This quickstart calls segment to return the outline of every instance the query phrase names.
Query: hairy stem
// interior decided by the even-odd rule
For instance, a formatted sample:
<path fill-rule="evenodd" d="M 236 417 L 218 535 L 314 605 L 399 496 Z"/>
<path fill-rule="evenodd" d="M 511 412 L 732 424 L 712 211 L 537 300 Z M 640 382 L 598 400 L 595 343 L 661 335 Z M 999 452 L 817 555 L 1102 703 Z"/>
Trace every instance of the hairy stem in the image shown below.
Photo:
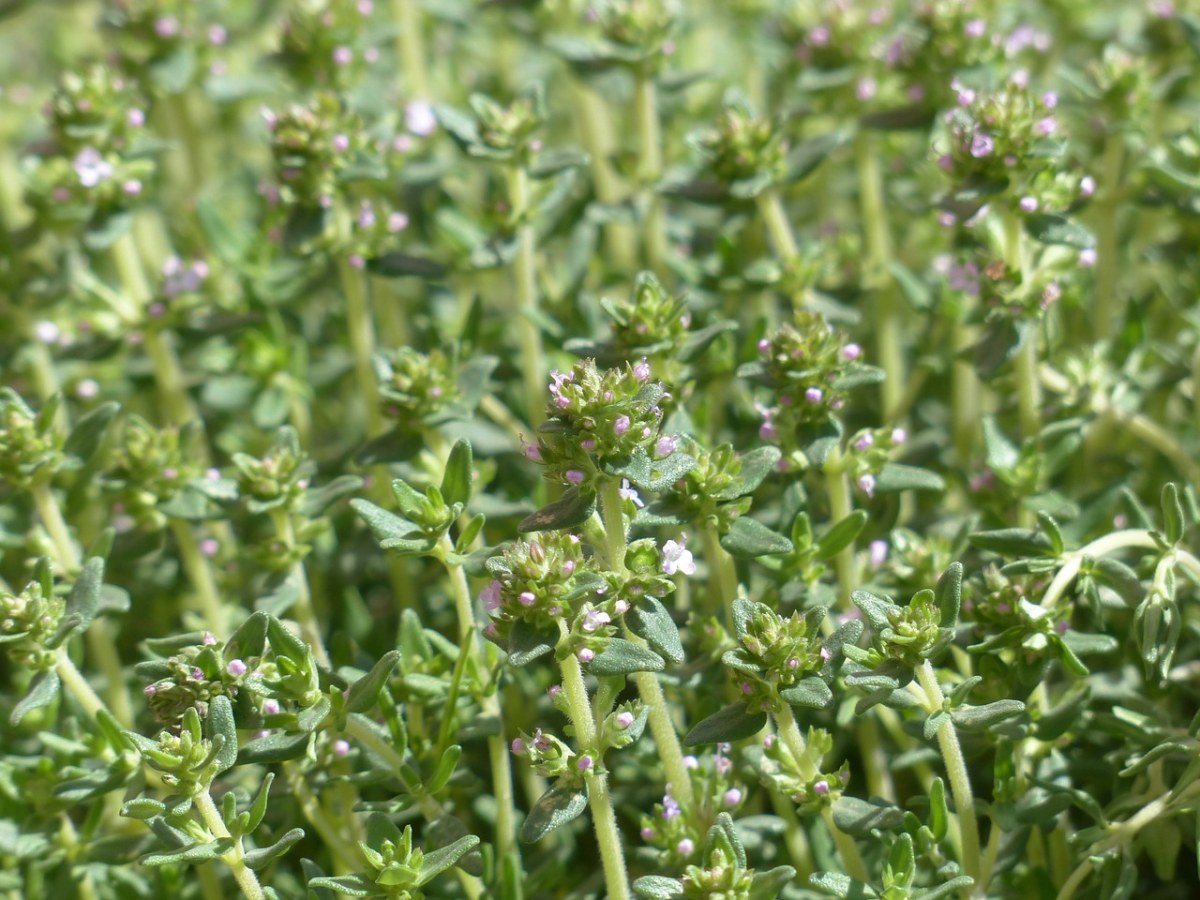
<path fill-rule="evenodd" d="M 350 257 L 343 248 L 337 253 L 336 266 L 346 304 L 346 314 L 348 335 L 354 360 L 355 380 L 365 406 L 368 436 L 376 436 L 385 429 L 378 396 L 378 386 L 374 367 L 375 337 L 372 315 L 366 292 L 364 273 L 352 265 Z M 348 240 L 351 226 L 349 212 L 342 206 L 337 211 L 339 232 L 343 241 Z"/>
<path fill-rule="evenodd" d="M 213 632 L 223 636 L 227 628 L 227 617 L 225 608 L 220 599 L 211 567 L 208 561 L 201 552 L 190 524 L 182 519 L 169 519 L 170 527 L 176 539 L 184 567 L 196 593 L 197 608 Z"/>
<path fill-rule="evenodd" d="M 247 900 L 264 900 L 265 895 L 254 871 L 247 867 L 244 860 L 244 850 L 240 837 L 230 850 L 221 856 L 222 861 L 228 866 Z M 193 801 L 203 823 L 215 838 L 231 838 L 230 833 L 208 790 L 203 790 L 194 796 Z"/>
<path fill-rule="evenodd" d="M 1119 264 L 1119 237 L 1117 209 L 1121 199 L 1121 185 L 1125 154 L 1124 138 L 1120 130 L 1113 130 L 1106 138 L 1101 165 L 1101 192 L 1097 206 L 1096 234 L 1097 240 L 1096 265 L 1096 297 L 1093 315 L 1096 339 L 1105 340 L 1111 338 L 1123 311 L 1118 296 Z"/>
<path fill-rule="evenodd" d="M 638 179 L 641 186 L 644 209 L 643 237 L 646 265 L 657 274 L 664 274 L 667 251 L 667 243 L 661 199 L 657 194 L 656 184 L 663 171 L 662 140 L 658 109 L 657 92 L 654 73 L 640 69 L 635 75 L 635 112 L 639 144 Z"/>
<path fill-rule="evenodd" d="M 294 564 L 293 577 L 297 591 L 297 596 L 291 609 L 292 614 L 301 628 L 305 640 L 312 648 L 316 662 L 327 669 L 331 663 L 323 641 L 321 629 L 314 612 L 309 584 L 303 561 L 299 560 Z M 296 546 L 295 532 L 290 515 L 284 507 L 275 507 L 269 512 L 279 540 L 289 552 Z"/>
<path fill-rule="evenodd" d="M 509 191 L 512 214 L 516 223 L 518 248 L 514 266 L 518 317 L 515 324 L 522 358 L 521 365 L 524 380 L 526 417 L 532 427 L 536 429 L 544 419 L 543 397 L 545 392 L 544 355 L 541 333 L 536 322 L 538 303 L 536 275 L 536 235 L 532 224 L 531 193 L 528 174 L 522 165 L 514 165 L 509 170 Z"/>

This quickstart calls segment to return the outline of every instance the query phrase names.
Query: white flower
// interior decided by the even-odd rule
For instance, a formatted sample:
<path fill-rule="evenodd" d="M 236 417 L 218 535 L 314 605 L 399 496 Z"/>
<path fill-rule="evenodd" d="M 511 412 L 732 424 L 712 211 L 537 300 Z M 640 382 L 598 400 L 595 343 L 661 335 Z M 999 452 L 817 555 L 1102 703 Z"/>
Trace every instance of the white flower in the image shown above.
<path fill-rule="evenodd" d="M 428 102 L 421 100 L 416 100 L 409 103 L 405 110 L 405 125 L 408 131 L 419 136 L 427 136 L 437 129 L 437 117 L 432 107 Z"/>
<path fill-rule="evenodd" d="M 696 566 L 691 552 L 686 549 L 684 543 L 678 543 L 672 539 L 663 544 L 662 553 L 662 571 L 668 575 L 673 575 L 677 572 L 681 572 L 686 575 L 694 575 L 696 571 Z"/>
<path fill-rule="evenodd" d="M 638 509 L 643 508 L 645 504 L 640 498 L 636 490 L 632 487 L 627 479 L 623 479 L 619 491 L 619 495 L 622 500 L 631 500 Z"/>
<path fill-rule="evenodd" d="M 79 178 L 80 184 L 88 189 L 112 177 L 115 168 L 94 148 L 85 146 L 74 159 L 73 166 Z"/>

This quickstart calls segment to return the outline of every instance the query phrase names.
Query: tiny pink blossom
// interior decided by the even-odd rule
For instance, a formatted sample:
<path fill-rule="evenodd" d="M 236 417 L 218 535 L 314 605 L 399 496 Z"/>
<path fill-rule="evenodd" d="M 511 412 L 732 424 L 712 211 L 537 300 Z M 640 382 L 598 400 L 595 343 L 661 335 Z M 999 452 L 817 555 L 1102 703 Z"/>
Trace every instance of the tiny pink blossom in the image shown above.
<path fill-rule="evenodd" d="M 679 841 L 676 846 L 677 853 L 682 856 L 689 856 L 694 852 L 695 848 L 694 842 L 691 839 L 685 838 Z"/>
<path fill-rule="evenodd" d="M 635 722 L 635 717 L 632 712 L 626 711 L 622 711 L 615 716 L 615 721 L 619 728 L 626 729 Z"/>
<path fill-rule="evenodd" d="M 334 754 L 339 757 L 345 757 L 350 751 L 350 746 L 349 742 L 343 739 L 339 739 L 334 742 L 333 749 Z"/>
<path fill-rule="evenodd" d="M 239 677 L 245 674 L 248 669 L 247 665 L 240 659 L 232 659 L 227 665 L 227 670 L 229 674 L 235 677 Z"/>
<path fill-rule="evenodd" d="M 578 650 L 576 654 L 578 660 L 582 663 L 586 664 L 591 662 L 595 657 L 594 651 L 587 647 L 583 647 Z"/>
<path fill-rule="evenodd" d="M 742 790 L 735 788 L 731 788 L 723 795 L 723 802 L 726 807 L 731 808 L 736 806 L 742 801 Z"/>

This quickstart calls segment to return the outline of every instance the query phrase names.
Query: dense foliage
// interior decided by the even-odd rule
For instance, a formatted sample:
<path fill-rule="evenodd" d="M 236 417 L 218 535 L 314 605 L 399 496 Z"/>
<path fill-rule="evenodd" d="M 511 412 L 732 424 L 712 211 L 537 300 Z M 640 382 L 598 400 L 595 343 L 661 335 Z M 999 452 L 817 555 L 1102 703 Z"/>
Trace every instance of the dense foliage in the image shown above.
<path fill-rule="evenodd" d="M 1197 895 L 1200 788 L 1200 315 L 1200 11 L 1194 3 L 944 0 L 375 0 L 0 0 L 0 896 L 7 898 L 702 898 L 1189 898 Z"/>

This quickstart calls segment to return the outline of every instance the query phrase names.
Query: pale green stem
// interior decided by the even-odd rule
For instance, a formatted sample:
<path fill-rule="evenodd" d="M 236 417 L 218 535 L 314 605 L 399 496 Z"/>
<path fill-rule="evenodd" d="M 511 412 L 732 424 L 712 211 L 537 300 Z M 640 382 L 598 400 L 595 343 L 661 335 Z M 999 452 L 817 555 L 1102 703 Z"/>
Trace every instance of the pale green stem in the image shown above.
<path fill-rule="evenodd" d="M 962 862 L 964 873 L 974 879 L 975 885 L 981 888 L 981 865 L 979 836 L 975 804 L 968 771 L 953 723 L 948 718 L 937 731 L 937 738 L 949 780 L 957 814 L 957 820 L 962 851 Z M 924 694 L 925 708 L 932 715 L 944 709 L 945 699 L 930 662 L 926 659 L 916 670 L 916 675 Z"/>
<path fill-rule="evenodd" d="M 706 561 L 709 567 L 710 597 L 715 597 L 716 601 L 713 606 L 724 610 L 726 626 L 733 629 L 732 603 L 737 599 L 737 575 L 735 562 L 728 552 L 721 546 L 716 524 L 710 522 L 702 529 L 701 533 Z"/>
<path fill-rule="evenodd" d="M 368 435 L 373 437 L 381 434 L 385 427 L 379 400 L 377 379 L 374 367 L 375 339 L 373 322 L 363 272 L 353 266 L 345 248 L 337 252 L 336 265 L 346 305 L 347 330 L 353 356 L 356 383 L 365 405 Z M 343 240 L 348 240 L 351 229 L 349 212 L 342 205 L 337 211 L 339 232 Z"/>
<path fill-rule="evenodd" d="M 612 148 L 613 129 L 608 109 L 602 96 L 590 87 L 573 77 L 571 83 L 575 109 L 584 145 L 589 155 L 592 178 L 597 200 L 607 206 L 615 206 L 624 199 L 625 190 L 609 159 Z M 632 273 L 637 265 L 637 238 L 629 223 L 612 221 L 603 226 L 605 246 L 613 268 L 622 273 Z"/>
<path fill-rule="evenodd" d="M 498 733 L 487 737 L 494 796 L 496 801 L 496 857 L 502 861 L 517 849 L 513 782 L 510 753 L 506 743 L 503 721 L 503 713 L 496 693 L 491 691 L 478 698 L 482 713 L 497 720 Z M 487 665 L 479 641 L 479 630 L 476 623 L 468 584 L 463 567 L 448 562 L 448 556 L 455 549 L 448 535 L 443 534 L 439 547 L 439 557 L 449 576 L 459 624 L 459 638 L 467 648 L 468 656 L 482 675 Z M 446 716 L 452 715 L 453 710 L 447 709 Z"/>
<path fill-rule="evenodd" d="M 635 75 L 635 111 L 639 143 L 638 180 L 642 190 L 645 213 L 644 238 L 646 265 L 657 274 L 664 275 L 667 252 L 667 243 L 661 199 L 657 192 L 656 185 L 663 172 L 662 141 L 654 73 L 640 70 Z"/>
<path fill-rule="evenodd" d="M 295 562 L 293 578 L 298 594 L 290 611 L 301 628 L 305 639 L 312 649 L 316 660 L 321 666 L 329 668 L 330 661 L 323 642 L 321 630 L 313 609 L 309 584 L 303 560 Z M 282 507 L 276 507 L 269 511 L 278 538 L 289 551 L 296 546 L 294 529 L 289 513 Z"/>
<path fill-rule="evenodd" d="M 866 258 L 863 272 L 865 285 L 875 292 L 877 306 L 873 324 L 877 335 L 877 352 L 880 365 L 887 375 L 880 387 L 884 417 L 891 421 L 902 400 L 906 379 L 902 318 L 890 272 L 892 253 L 878 142 L 874 134 L 861 129 L 855 138 L 855 156 L 859 189 L 860 213 L 863 223 Z"/>
<path fill-rule="evenodd" d="M 833 449 L 826 460 L 824 468 L 829 496 L 831 523 L 835 524 L 841 522 L 852 513 L 853 509 L 849 479 L 840 450 Z M 851 609 L 851 594 L 858 584 L 855 571 L 854 544 L 852 542 L 837 554 L 834 560 L 838 580 L 840 600 L 843 609 Z"/>
<path fill-rule="evenodd" d="M 1002 830 L 993 819 L 986 849 L 984 853 L 979 884 L 977 885 L 978 891 L 985 892 L 990 884 L 993 876 L 1003 834 Z"/>
<path fill-rule="evenodd" d="M 783 264 L 788 265 L 793 263 L 798 255 L 798 247 L 778 189 L 770 186 L 756 195 L 755 200 L 776 255 Z"/>
<path fill-rule="evenodd" d="M 1191 389 L 1192 393 L 1191 400 L 1192 422 L 1194 429 L 1200 430 L 1200 338 L 1197 338 L 1197 345 L 1192 353 L 1191 370 Z"/>
<path fill-rule="evenodd" d="M 337 827 L 330 821 L 326 812 L 308 785 L 300 768 L 294 761 L 283 762 L 283 770 L 290 789 L 305 818 L 313 827 L 333 855 L 336 868 L 340 869 L 339 875 L 354 871 L 360 858 L 357 848 L 343 837 Z"/>
<path fill-rule="evenodd" d="M 673 794 L 686 808 L 694 809 L 694 799 L 691 780 L 684 762 L 682 750 L 664 693 L 656 675 L 651 672 L 638 672 L 633 676 L 641 698 L 648 708 L 650 729 L 664 766 L 664 772 Z M 600 502 L 601 513 L 605 528 L 605 554 L 609 569 L 621 576 L 625 574 L 626 532 L 623 508 L 624 502 L 620 496 L 620 483 L 615 479 L 609 478 L 604 480 L 601 487 Z"/>
<path fill-rule="evenodd" d="M 518 318 L 515 324 L 522 358 L 520 365 L 523 374 L 527 420 L 535 429 L 544 419 L 545 394 L 544 353 L 540 330 L 535 320 L 538 307 L 536 272 L 536 236 L 532 223 L 532 201 L 528 174 L 522 165 L 513 165 L 508 171 L 510 203 L 517 230 L 517 253 L 514 264 Z"/>
<path fill-rule="evenodd" d="M 265 895 L 254 871 L 245 865 L 244 850 L 240 837 L 228 852 L 220 857 L 230 869 L 242 892 L 248 900 L 264 900 Z M 202 821 L 216 839 L 231 837 L 223 819 L 208 790 L 203 790 L 194 796 L 193 801 Z"/>
<path fill-rule="evenodd" d="M 952 370 L 952 417 L 953 441 L 958 464 L 965 469 L 970 465 L 980 430 L 980 382 L 974 366 L 970 361 L 956 358 Z M 973 346 L 977 339 L 977 330 L 965 322 L 969 312 L 966 295 L 964 293 L 964 306 L 953 326 L 951 344 L 957 354 Z"/>
<path fill-rule="evenodd" d="M 1096 340 L 1107 340 L 1112 336 L 1122 313 L 1118 292 L 1120 266 L 1119 251 L 1118 210 L 1121 198 L 1121 184 L 1125 153 L 1124 138 L 1120 130 L 1114 130 L 1106 138 L 1101 166 L 1100 181 L 1100 196 L 1097 203 L 1096 235 L 1097 239 L 1096 266 L 1096 301 L 1094 315 Z"/>
<path fill-rule="evenodd" d="M 790 706 L 782 702 L 779 709 L 773 713 L 778 733 L 788 747 L 800 770 L 801 777 L 811 780 L 819 774 L 815 761 L 811 759 L 805 742 Z M 871 880 L 863 860 L 852 837 L 839 829 L 833 819 L 831 807 L 826 806 L 821 809 L 822 818 L 837 847 L 847 874 L 868 885 Z"/>
<path fill-rule="evenodd" d="M 196 593 L 198 611 L 203 616 L 211 630 L 218 635 L 225 635 L 227 624 L 227 617 L 224 605 L 220 599 L 211 567 L 200 550 L 191 526 L 188 522 L 178 519 L 169 519 L 170 525 L 180 551 L 181 558 L 185 569 Z"/>
<path fill-rule="evenodd" d="M 1063 595 L 1070 584 L 1076 577 L 1085 559 L 1096 559 L 1119 550 L 1129 548 L 1157 550 L 1158 546 L 1150 531 L 1141 529 L 1127 529 L 1108 534 L 1069 554 L 1038 603 L 1045 608 L 1052 607 Z"/>
<path fill-rule="evenodd" d="M 609 791 L 607 774 L 597 763 L 584 774 L 594 826 L 598 842 L 609 900 L 630 900 L 629 886 L 617 822 Z M 582 671 L 578 659 L 571 653 L 561 660 L 564 693 L 579 746 L 584 752 L 593 752 L 596 740 L 596 727 L 592 715 Z M 560 622 L 560 629 L 565 637 L 566 625 Z"/>
<path fill-rule="evenodd" d="M 62 683 L 85 711 L 89 717 L 95 720 L 99 712 L 105 709 L 105 705 L 73 663 L 67 653 L 65 647 L 61 647 L 56 659 L 55 670 Z"/>
<path fill-rule="evenodd" d="M 132 705 L 109 623 L 98 617 L 86 628 L 85 637 L 89 651 L 106 679 L 108 705 L 114 717 L 125 727 L 131 727 L 133 722 Z M 48 482 L 39 479 L 29 487 L 40 517 L 56 549 L 59 565 L 70 575 L 78 574 L 81 564 L 81 559 L 71 539 L 59 505 Z"/>
<path fill-rule="evenodd" d="M 164 421 L 171 426 L 179 426 L 199 419 L 199 413 L 187 391 L 184 374 L 173 344 L 172 335 L 165 329 L 150 327 L 143 330 L 143 346 L 152 367 L 161 403 L 159 411 Z M 128 231 L 113 242 L 110 252 L 121 286 L 124 299 L 130 301 L 130 307 L 121 313 L 131 321 L 140 321 L 153 297 L 153 292 L 147 279 L 132 231 Z"/>
<path fill-rule="evenodd" d="M 408 92 L 412 98 L 428 100 L 432 97 L 429 87 L 422 26 L 422 13 L 420 0 L 392 0 L 393 15 L 399 28 L 396 47 Z"/>
<path fill-rule="evenodd" d="M 211 861 L 207 863 L 203 863 L 196 867 L 197 876 L 200 884 L 200 889 L 203 900 L 224 900 L 225 896 L 218 877 L 220 869 L 218 862 Z"/>

